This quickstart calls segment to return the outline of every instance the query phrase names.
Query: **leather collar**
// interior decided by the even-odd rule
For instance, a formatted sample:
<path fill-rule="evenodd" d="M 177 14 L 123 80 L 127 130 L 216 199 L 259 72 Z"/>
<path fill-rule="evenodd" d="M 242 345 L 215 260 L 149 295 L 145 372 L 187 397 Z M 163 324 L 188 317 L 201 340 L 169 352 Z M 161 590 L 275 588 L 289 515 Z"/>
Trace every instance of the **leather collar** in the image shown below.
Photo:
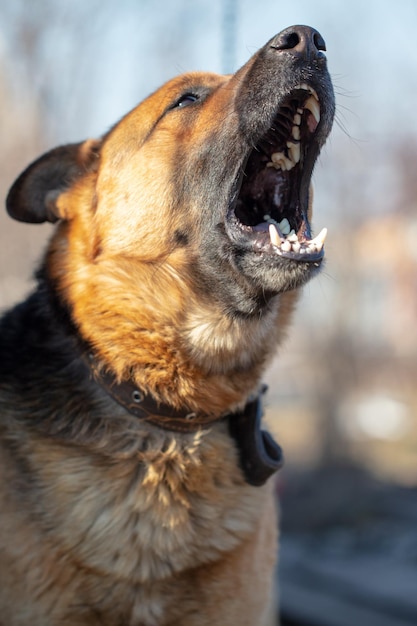
<path fill-rule="evenodd" d="M 134 416 L 150 423 L 163 429 L 183 433 L 193 433 L 219 421 L 227 421 L 230 433 L 237 446 L 241 468 L 248 483 L 255 486 L 262 486 L 269 477 L 281 468 L 283 464 L 283 455 L 280 447 L 268 432 L 261 429 L 261 422 L 263 414 L 262 397 L 267 389 L 264 385 L 257 396 L 250 399 L 241 411 L 218 416 L 176 409 L 166 404 L 157 402 L 150 394 L 146 394 L 131 381 L 118 382 L 113 374 L 100 368 L 92 353 L 88 353 L 86 361 L 93 379 L 118 403 Z"/>

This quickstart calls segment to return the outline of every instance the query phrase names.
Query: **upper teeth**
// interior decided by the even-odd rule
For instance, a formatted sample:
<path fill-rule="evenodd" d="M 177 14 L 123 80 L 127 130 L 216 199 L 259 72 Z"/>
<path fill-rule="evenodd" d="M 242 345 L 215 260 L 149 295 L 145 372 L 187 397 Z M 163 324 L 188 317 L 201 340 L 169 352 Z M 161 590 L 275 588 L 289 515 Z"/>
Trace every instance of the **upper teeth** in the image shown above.
<path fill-rule="evenodd" d="M 313 115 L 317 123 L 317 125 L 320 121 L 320 108 L 318 100 L 313 96 L 310 96 L 304 105 L 304 108 L 309 110 Z"/>
<path fill-rule="evenodd" d="M 314 89 L 304 83 L 297 86 L 296 89 L 301 89 L 308 92 L 310 95 L 303 105 L 303 108 L 298 108 L 293 118 L 291 137 L 287 142 L 285 151 L 276 152 L 271 155 L 271 161 L 267 163 L 267 167 L 273 167 L 279 170 L 288 171 L 292 169 L 296 164 L 300 162 L 301 157 L 300 140 L 300 127 L 302 119 L 302 115 L 305 110 L 310 111 L 313 116 L 314 120 L 307 120 L 310 131 L 313 133 L 320 121 L 320 106 L 318 96 Z"/>
<path fill-rule="evenodd" d="M 292 231 L 287 238 L 283 238 L 282 224 L 285 220 L 288 224 L 288 220 L 284 219 L 279 225 L 278 230 L 274 223 L 269 223 L 269 230 L 270 240 L 275 249 L 278 254 L 292 252 L 299 255 L 311 254 L 321 252 L 327 235 L 327 229 L 323 228 L 321 232 L 313 239 L 300 242 L 294 231 Z"/>
<path fill-rule="evenodd" d="M 313 116 L 308 115 L 306 122 L 310 132 L 314 132 L 320 120 L 320 107 L 317 93 L 308 85 L 303 83 L 295 88 L 305 91 L 309 94 L 302 108 L 298 108 L 293 118 L 291 136 L 288 140 L 284 149 L 280 152 L 274 152 L 271 156 L 271 161 L 267 163 L 268 167 L 286 171 L 290 170 L 302 159 L 300 144 L 302 116 L 307 109 Z M 279 224 L 267 214 L 263 218 L 269 225 L 270 241 L 277 254 L 289 253 L 294 254 L 298 257 L 321 252 L 327 233 L 327 229 L 323 229 L 316 237 L 310 240 L 299 240 L 288 219 L 284 217 Z"/>
<path fill-rule="evenodd" d="M 312 95 L 318 102 L 319 99 L 317 93 L 311 86 L 305 83 L 303 83 L 296 86 L 295 89 L 300 89 L 306 91 Z"/>
<path fill-rule="evenodd" d="M 288 170 L 292 169 L 296 163 L 290 158 L 285 155 L 284 152 L 276 152 L 271 155 L 271 162 L 268 162 L 267 165 L 269 167 L 274 167 L 275 169 Z"/>
<path fill-rule="evenodd" d="M 300 145 L 299 143 L 287 142 L 287 145 L 289 152 L 290 157 L 293 163 L 295 164 L 299 162 L 301 153 L 300 150 Z"/>

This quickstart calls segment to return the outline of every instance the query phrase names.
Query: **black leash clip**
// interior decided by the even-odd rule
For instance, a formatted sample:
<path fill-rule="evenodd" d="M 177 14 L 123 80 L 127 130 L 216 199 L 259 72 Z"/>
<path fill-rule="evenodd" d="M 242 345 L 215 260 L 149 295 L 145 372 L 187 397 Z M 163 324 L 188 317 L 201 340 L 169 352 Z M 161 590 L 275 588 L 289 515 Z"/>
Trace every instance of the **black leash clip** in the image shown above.
<path fill-rule="evenodd" d="M 282 467 L 284 462 L 282 449 L 275 441 L 269 432 L 261 429 L 261 423 L 263 415 L 263 409 L 262 396 L 267 392 L 267 386 L 263 385 L 258 396 L 253 401 L 249 401 L 242 412 L 229 416 L 229 430 L 231 435 L 236 442 L 238 448 L 241 467 L 248 483 L 254 486 L 262 486 L 268 478 Z"/>

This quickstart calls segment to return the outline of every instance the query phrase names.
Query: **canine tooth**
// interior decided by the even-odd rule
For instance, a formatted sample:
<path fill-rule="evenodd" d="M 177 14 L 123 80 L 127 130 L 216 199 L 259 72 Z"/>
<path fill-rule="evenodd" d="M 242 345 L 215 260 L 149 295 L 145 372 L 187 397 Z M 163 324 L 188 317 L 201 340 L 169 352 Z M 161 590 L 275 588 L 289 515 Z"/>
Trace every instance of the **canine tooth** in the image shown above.
<path fill-rule="evenodd" d="M 327 234 L 327 228 L 323 228 L 321 232 L 313 239 L 309 242 L 310 246 L 312 244 L 316 245 L 317 251 L 321 251 L 323 247 Z"/>
<path fill-rule="evenodd" d="M 308 90 L 317 101 L 319 102 L 319 98 L 317 93 L 312 87 L 308 87 Z"/>
<path fill-rule="evenodd" d="M 320 107 L 318 101 L 314 96 L 310 96 L 304 104 L 304 108 L 309 110 L 312 114 L 318 124 L 320 121 Z"/>
<path fill-rule="evenodd" d="M 269 224 L 273 224 L 277 230 L 278 234 L 282 239 L 283 237 L 283 235 L 279 228 L 278 222 L 272 218 L 269 214 L 264 214 L 263 217 L 264 221 L 268 223 Z"/>
<path fill-rule="evenodd" d="M 300 113 L 296 113 L 294 116 L 294 123 L 296 126 L 300 126 L 302 117 Z M 301 110 L 302 111 L 301 109 L 297 109 L 297 111 Z"/>
<path fill-rule="evenodd" d="M 296 165 L 300 160 L 300 155 L 301 153 L 300 148 L 300 144 L 291 142 L 287 142 L 287 146 L 292 160 Z"/>
<path fill-rule="evenodd" d="M 281 247 L 281 239 L 277 230 L 276 226 L 273 224 L 269 224 L 269 230 L 270 240 L 273 245 L 277 247 Z"/>
<path fill-rule="evenodd" d="M 306 91 L 311 94 L 318 100 L 318 96 L 317 93 L 312 87 L 305 83 L 303 83 L 296 86 L 296 89 L 300 89 Z"/>
<path fill-rule="evenodd" d="M 287 218 L 285 218 L 279 223 L 279 227 L 281 231 L 284 235 L 289 235 L 291 231 L 291 227 L 289 222 Z"/>
<path fill-rule="evenodd" d="M 291 243 L 290 242 L 286 240 L 281 245 L 281 250 L 285 252 L 290 252 L 292 247 Z"/>

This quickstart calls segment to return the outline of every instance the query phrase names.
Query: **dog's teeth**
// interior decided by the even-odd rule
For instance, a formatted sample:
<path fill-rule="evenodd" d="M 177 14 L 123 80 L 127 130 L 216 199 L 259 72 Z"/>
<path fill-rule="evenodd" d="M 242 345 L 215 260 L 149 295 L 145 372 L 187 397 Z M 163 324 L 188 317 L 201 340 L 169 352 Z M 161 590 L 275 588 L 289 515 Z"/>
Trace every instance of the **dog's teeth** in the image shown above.
<path fill-rule="evenodd" d="M 285 238 L 279 227 L 278 223 L 268 214 L 264 214 L 263 218 L 265 222 L 266 222 L 271 225 L 274 225 L 280 239 L 282 240 Z"/>
<path fill-rule="evenodd" d="M 302 109 L 298 108 L 297 112 L 300 116 L 305 109 L 309 110 L 312 114 L 317 124 L 320 122 L 320 108 L 318 95 L 316 91 L 311 87 L 305 83 L 296 86 L 297 89 L 302 89 L 303 91 L 307 91 L 310 95 L 304 104 Z M 298 123 L 294 119 L 294 123 Z M 300 123 L 297 125 L 300 125 L 301 121 L 300 119 Z"/>
<path fill-rule="evenodd" d="M 317 125 L 320 121 L 320 108 L 318 100 L 313 96 L 310 96 L 304 104 L 304 108 L 310 111 L 312 114 L 317 123 Z"/>
<path fill-rule="evenodd" d="M 300 130 L 299 125 L 293 125 L 292 128 L 292 137 L 297 141 L 301 140 L 300 139 Z"/>
<path fill-rule="evenodd" d="M 283 160 L 285 157 L 284 153 L 282 152 L 274 152 L 276 153 L 272 153 L 271 158 L 273 164 L 280 165 Z"/>
<path fill-rule="evenodd" d="M 317 101 L 318 102 L 319 102 L 319 98 L 317 93 L 312 87 L 308 87 L 308 90 Z"/>
<path fill-rule="evenodd" d="M 296 113 L 294 116 L 294 124 L 298 127 L 300 126 L 302 117 L 300 113 Z M 293 127 L 293 131 L 294 133 L 294 129 Z"/>
<path fill-rule="evenodd" d="M 287 253 L 291 252 L 303 255 L 309 255 L 317 253 L 322 250 L 327 233 L 326 227 L 313 239 L 305 243 L 301 244 L 295 231 L 291 229 L 289 221 L 286 217 L 278 224 L 272 222 L 270 216 L 265 214 L 264 219 L 269 222 L 269 229 L 270 243 L 274 246 L 276 253 Z"/>
<path fill-rule="evenodd" d="M 284 162 L 285 156 L 282 152 L 276 152 L 271 155 L 271 161 L 266 165 L 274 167 L 276 169 L 286 169 L 282 167 L 282 166 Z"/>
<path fill-rule="evenodd" d="M 306 83 L 303 83 L 296 86 L 295 89 L 300 89 L 306 91 L 312 95 L 317 100 L 318 100 L 318 96 L 316 91 L 310 86 Z"/>
<path fill-rule="evenodd" d="M 294 164 L 297 164 L 300 160 L 300 145 L 299 143 L 287 142 L 287 146 L 289 150 L 289 153 Z"/>
<path fill-rule="evenodd" d="M 279 248 L 281 245 L 281 239 L 278 232 L 276 226 L 270 222 L 269 226 L 269 230 L 270 240 L 272 244 L 273 245 Z"/>
<path fill-rule="evenodd" d="M 269 167 L 273 166 L 276 169 L 280 169 L 284 171 L 289 171 L 294 167 L 295 163 L 282 152 L 276 152 L 271 155 L 271 161 L 266 165 Z"/>
<path fill-rule="evenodd" d="M 287 218 L 285 218 L 279 223 L 279 227 L 281 231 L 284 235 L 289 235 L 291 231 L 291 227 L 289 222 Z"/>
<path fill-rule="evenodd" d="M 309 245 L 314 244 L 317 249 L 317 251 L 321 251 L 323 247 L 327 234 L 327 228 L 323 228 L 321 232 L 313 239 L 308 243 L 311 244 Z"/>

